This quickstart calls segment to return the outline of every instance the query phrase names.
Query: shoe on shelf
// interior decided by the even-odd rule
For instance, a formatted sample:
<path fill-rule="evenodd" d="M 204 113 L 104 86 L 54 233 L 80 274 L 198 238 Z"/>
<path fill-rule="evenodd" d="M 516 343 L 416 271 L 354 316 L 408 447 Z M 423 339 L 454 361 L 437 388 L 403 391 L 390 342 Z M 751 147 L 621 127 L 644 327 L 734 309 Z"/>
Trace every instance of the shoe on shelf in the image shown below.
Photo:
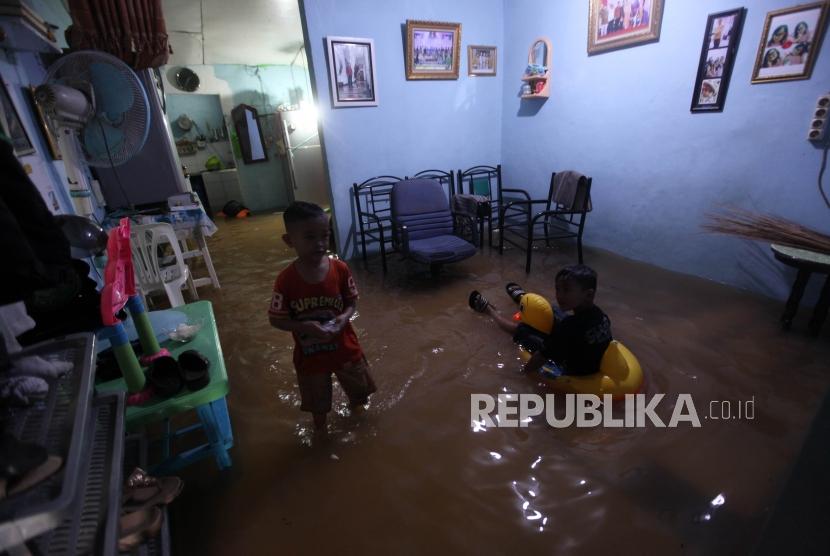
<path fill-rule="evenodd" d="M 126 511 L 132 511 L 152 506 L 169 504 L 182 492 L 183 482 L 179 477 L 152 477 L 140 468 L 136 468 L 128 478 L 123 488 L 122 505 Z"/>
<path fill-rule="evenodd" d="M 161 511 L 158 507 L 152 506 L 127 513 L 124 513 L 119 520 L 119 533 L 118 548 L 119 552 L 125 552 L 132 551 L 146 540 L 157 535 L 161 528 L 163 519 L 163 515 Z"/>
<path fill-rule="evenodd" d="M 63 461 L 61 457 L 48 454 L 45 448 L 36 444 L 21 441 L 9 434 L 4 434 L 0 439 L 0 499 L 22 492 L 33 487 L 50 477 L 61 468 Z"/>
<path fill-rule="evenodd" d="M 484 313 L 489 304 L 488 300 L 479 292 L 476 290 L 474 290 L 470 293 L 468 302 L 470 307 L 475 311 L 480 313 Z"/>

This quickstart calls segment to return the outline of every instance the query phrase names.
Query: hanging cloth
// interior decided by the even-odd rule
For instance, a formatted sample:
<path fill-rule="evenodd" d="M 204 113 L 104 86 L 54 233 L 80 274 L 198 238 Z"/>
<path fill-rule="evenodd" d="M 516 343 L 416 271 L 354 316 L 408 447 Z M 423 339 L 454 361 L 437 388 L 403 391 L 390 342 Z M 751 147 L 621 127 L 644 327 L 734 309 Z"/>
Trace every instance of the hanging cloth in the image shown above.
<path fill-rule="evenodd" d="M 69 0 L 69 9 L 73 24 L 66 30 L 66 39 L 72 50 L 100 50 L 111 54 L 119 58 L 136 70 L 158 67 L 167 63 L 171 52 L 160 0 Z"/>

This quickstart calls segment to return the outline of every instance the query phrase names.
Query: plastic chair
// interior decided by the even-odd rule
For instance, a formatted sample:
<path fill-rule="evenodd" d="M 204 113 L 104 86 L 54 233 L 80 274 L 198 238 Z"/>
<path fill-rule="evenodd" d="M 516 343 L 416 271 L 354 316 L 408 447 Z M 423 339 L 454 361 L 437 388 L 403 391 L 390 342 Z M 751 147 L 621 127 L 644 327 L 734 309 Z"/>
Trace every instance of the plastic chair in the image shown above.
<path fill-rule="evenodd" d="M 193 298 L 199 299 L 189 268 L 185 263 L 175 231 L 171 225 L 166 223 L 149 224 L 133 226 L 131 230 L 131 247 L 136 278 L 143 297 L 155 292 L 165 291 L 172 307 L 184 305 L 184 299 L 181 290 L 186 281 Z M 159 255 L 159 249 L 169 245 L 173 255 Z"/>

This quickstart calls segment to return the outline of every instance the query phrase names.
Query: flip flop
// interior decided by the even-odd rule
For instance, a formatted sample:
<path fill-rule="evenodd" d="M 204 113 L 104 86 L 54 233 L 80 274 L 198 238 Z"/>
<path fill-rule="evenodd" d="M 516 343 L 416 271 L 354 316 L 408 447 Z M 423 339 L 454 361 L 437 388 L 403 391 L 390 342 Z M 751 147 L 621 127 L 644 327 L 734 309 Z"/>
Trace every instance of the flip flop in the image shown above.
<path fill-rule="evenodd" d="M 37 485 L 50 477 L 60 470 L 63 464 L 62 458 L 58 456 L 48 456 L 45 461 L 24 474 L 15 480 L 7 477 L 0 480 L 0 500 L 7 496 L 12 496 L 29 489 Z"/>
<path fill-rule="evenodd" d="M 145 539 L 154 537 L 160 530 L 162 525 L 163 517 L 161 510 L 157 507 L 152 507 L 144 508 L 122 515 L 119 520 L 119 533 L 118 548 L 119 552 L 127 552 L 132 550 L 144 542 Z"/>
<path fill-rule="evenodd" d="M 515 303 L 520 303 L 521 297 L 526 293 L 521 286 L 515 283 L 511 282 L 506 284 L 505 288 L 508 294 Z"/>
<path fill-rule="evenodd" d="M 202 354 L 194 350 L 187 350 L 179 355 L 178 362 L 180 369 L 181 375 L 188 390 L 194 391 L 199 390 L 207 386 L 210 382 L 210 377 L 209 373 L 210 361 Z"/>
<path fill-rule="evenodd" d="M 10 434 L 3 434 L 0 438 L 0 477 L 13 478 L 22 475 L 46 461 L 48 454 L 45 448 L 36 444 L 20 441 L 14 436 Z"/>
<path fill-rule="evenodd" d="M 172 502 L 181 492 L 183 488 L 183 481 L 177 477 L 162 477 L 158 478 L 150 476 L 140 468 L 136 468 L 127 480 L 123 490 L 122 506 L 131 511 L 161 504 L 166 505 Z"/>
<path fill-rule="evenodd" d="M 489 304 L 488 300 L 479 292 L 477 290 L 473 290 L 470 294 L 468 302 L 470 307 L 475 311 L 481 313 L 485 313 L 486 309 Z"/>
<path fill-rule="evenodd" d="M 153 361 L 147 374 L 147 381 L 152 387 L 154 393 L 163 400 L 174 396 L 180 392 L 184 385 L 181 375 L 179 365 L 175 359 L 169 356 L 164 356 L 158 358 Z"/>

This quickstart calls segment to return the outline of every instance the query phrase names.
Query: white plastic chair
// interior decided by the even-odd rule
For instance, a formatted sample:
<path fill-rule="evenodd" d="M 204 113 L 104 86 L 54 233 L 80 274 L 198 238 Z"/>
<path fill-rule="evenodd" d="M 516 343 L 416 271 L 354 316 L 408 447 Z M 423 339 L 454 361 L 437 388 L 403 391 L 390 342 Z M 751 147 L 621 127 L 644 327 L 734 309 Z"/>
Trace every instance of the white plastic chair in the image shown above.
<path fill-rule="evenodd" d="M 137 284 L 141 291 L 143 297 L 155 292 L 165 291 L 172 307 L 184 305 L 182 287 L 187 282 L 189 290 L 196 300 L 198 296 L 188 266 L 185 264 L 176 234 L 172 226 L 166 223 L 155 223 L 144 225 L 132 225 L 131 230 L 131 248 Z M 159 248 L 168 245 L 172 251 L 172 256 L 159 255 Z"/>

